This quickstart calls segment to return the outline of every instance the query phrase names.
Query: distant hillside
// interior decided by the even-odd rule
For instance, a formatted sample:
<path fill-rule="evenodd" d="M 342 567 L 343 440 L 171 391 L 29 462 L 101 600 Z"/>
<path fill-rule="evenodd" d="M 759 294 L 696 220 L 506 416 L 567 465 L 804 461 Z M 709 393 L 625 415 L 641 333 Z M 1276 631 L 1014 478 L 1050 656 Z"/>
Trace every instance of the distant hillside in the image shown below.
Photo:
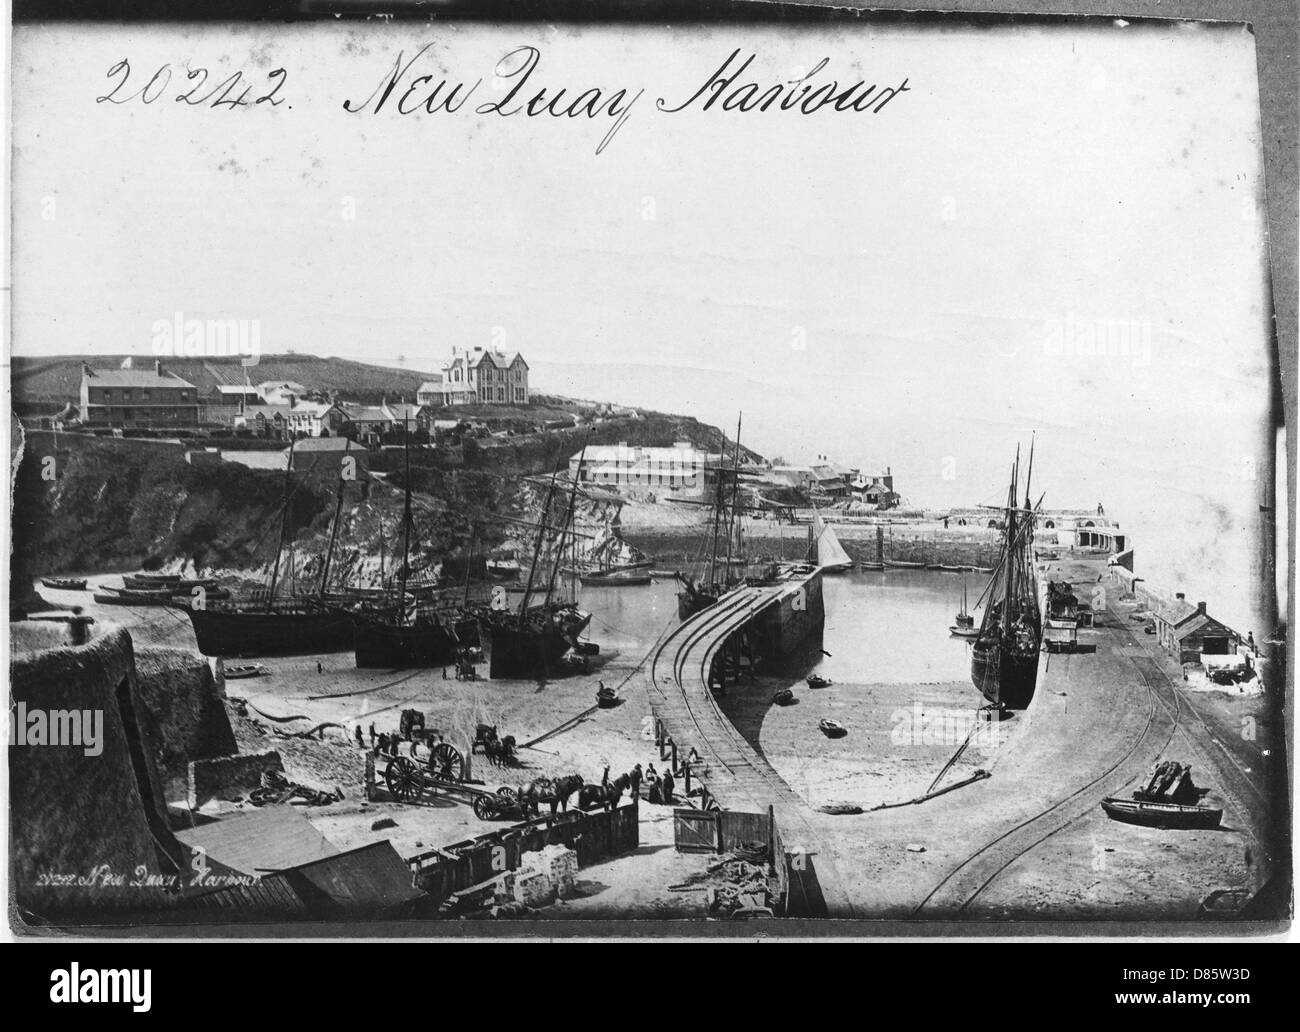
<path fill-rule="evenodd" d="M 440 374 L 379 366 L 343 359 L 293 354 L 263 355 L 258 365 L 246 370 L 252 384 L 273 380 L 293 381 L 311 389 L 334 391 L 345 398 L 376 403 L 382 398 L 413 400 L 420 384 L 428 380 L 441 381 Z M 58 408 L 78 397 L 83 361 L 95 368 L 118 368 L 127 355 L 69 355 L 46 358 L 13 356 L 11 378 L 15 411 L 25 415 Z M 215 386 L 243 384 L 245 371 L 238 358 L 164 358 L 164 367 L 194 384 L 204 396 Z M 132 356 L 135 364 L 144 368 L 154 360 L 149 356 Z"/>

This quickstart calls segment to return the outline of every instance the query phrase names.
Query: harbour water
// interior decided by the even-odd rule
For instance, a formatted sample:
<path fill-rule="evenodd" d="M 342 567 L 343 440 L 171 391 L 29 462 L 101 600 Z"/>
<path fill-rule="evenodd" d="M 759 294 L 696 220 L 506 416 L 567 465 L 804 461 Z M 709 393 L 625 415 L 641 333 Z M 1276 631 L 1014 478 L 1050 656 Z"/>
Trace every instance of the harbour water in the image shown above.
<path fill-rule="evenodd" d="M 822 656 L 813 664 L 818 673 L 837 681 L 877 684 L 915 684 L 969 681 L 969 647 L 964 641 L 949 638 L 948 629 L 961 604 L 962 575 L 923 570 L 892 570 L 881 572 L 852 572 L 824 577 L 823 585 L 826 616 Z M 595 614 L 588 635 L 606 653 L 617 649 L 620 664 L 629 659 L 634 664 L 651 649 L 662 631 L 676 623 L 677 580 L 656 580 L 650 586 L 617 588 L 581 587 L 581 605 Z M 972 607 L 983 589 L 986 575 L 966 574 L 968 593 Z"/>

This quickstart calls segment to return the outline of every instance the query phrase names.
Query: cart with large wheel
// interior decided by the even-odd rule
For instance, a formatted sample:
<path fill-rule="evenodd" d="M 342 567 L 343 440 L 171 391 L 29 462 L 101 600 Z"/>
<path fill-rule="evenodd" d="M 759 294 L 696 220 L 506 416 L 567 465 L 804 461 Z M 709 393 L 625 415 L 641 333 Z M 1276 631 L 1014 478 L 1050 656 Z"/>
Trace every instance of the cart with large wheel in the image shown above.
<path fill-rule="evenodd" d="M 440 792 L 468 798 L 476 816 L 483 820 L 522 818 L 523 813 L 513 788 L 503 787 L 494 792 L 465 781 L 464 756 L 451 744 L 443 742 L 435 746 L 428 760 L 423 762 L 408 756 L 380 757 L 388 760 L 383 779 L 393 799 L 403 803 L 418 803 L 426 792 Z"/>

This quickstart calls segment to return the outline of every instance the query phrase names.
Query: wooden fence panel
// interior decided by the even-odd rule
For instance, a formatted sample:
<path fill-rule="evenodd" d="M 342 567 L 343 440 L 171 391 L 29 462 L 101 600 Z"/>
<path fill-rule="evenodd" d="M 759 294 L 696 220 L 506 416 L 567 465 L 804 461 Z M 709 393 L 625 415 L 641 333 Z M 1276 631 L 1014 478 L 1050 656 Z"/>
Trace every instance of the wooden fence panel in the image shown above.
<path fill-rule="evenodd" d="M 718 848 L 718 811 L 700 811 L 692 809 L 674 809 L 674 847 L 680 852 L 716 852 Z"/>
<path fill-rule="evenodd" d="M 719 824 L 718 847 L 720 851 L 727 852 L 746 846 L 760 846 L 766 851 L 768 847 L 770 835 L 769 815 L 765 813 L 761 814 L 729 811 L 724 810 L 719 813 Z"/>
<path fill-rule="evenodd" d="M 438 901 L 502 873 L 502 861 L 506 870 L 518 869 L 523 853 L 540 850 L 550 844 L 561 844 L 578 852 L 579 866 L 588 866 L 610 856 L 635 849 L 639 842 L 639 807 L 634 803 L 608 812 L 583 813 L 576 811 L 549 816 L 458 843 L 443 850 L 430 851 L 408 859 L 414 885 Z"/>

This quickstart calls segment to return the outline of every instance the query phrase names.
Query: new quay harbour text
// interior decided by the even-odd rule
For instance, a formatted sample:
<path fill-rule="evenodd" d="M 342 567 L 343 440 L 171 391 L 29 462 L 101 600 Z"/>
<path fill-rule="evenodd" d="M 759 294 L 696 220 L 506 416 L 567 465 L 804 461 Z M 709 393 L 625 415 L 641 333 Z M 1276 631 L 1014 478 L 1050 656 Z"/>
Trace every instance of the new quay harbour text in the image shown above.
<path fill-rule="evenodd" d="M 630 116 L 645 88 L 590 86 L 579 88 L 540 84 L 541 51 L 535 46 L 519 46 L 502 57 L 494 67 L 491 83 L 485 87 L 483 78 L 453 82 L 421 71 L 434 44 L 424 44 L 408 59 L 401 50 L 368 95 L 344 99 L 343 110 L 353 113 L 388 111 L 402 116 L 459 112 L 478 94 L 470 110 L 477 115 L 603 119 L 609 126 L 596 148 L 597 155 L 603 152 Z M 890 86 L 860 80 L 847 86 L 825 75 L 831 59 L 823 57 L 807 71 L 797 70 L 788 78 L 764 84 L 744 77 L 758 55 L 743 57 L 737 48 L 682 99 L 656 98 L 656 109 L 665 114 L 695 111 L 743 114 L 747 113 L 790 112 L 807 116 L 820 112 L 847 114 L 878 114 L 897 96 L 911 90 L 905 77 Z"/>

